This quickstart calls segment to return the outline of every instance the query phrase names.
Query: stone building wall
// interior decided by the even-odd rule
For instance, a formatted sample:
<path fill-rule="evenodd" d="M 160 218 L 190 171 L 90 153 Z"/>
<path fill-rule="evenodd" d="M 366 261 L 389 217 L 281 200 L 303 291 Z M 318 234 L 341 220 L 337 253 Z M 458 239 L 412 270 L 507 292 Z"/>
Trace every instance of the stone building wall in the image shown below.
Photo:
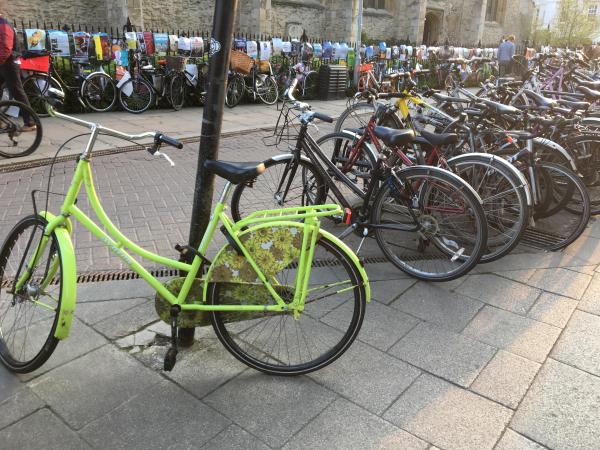
<path fill-rule="evenodd" d="M 214 9 L 214 0 L 143 0 L 143 23 L 145 27 L 163 29 L 180 29 L 184 30 L 189 28 L 193 29 L 208 30 L 212 29 L 212 21 Z"/>
<path fill-rule="evenodd" d="M 300 37 L 305 29 L 308 36 L 315 37 L 322 35 L 322 30 L 326 29 L 326 8 L 318 2 L 300 2 L 272 1 L 272 26 L 268 33 L 272 35 Z"/>

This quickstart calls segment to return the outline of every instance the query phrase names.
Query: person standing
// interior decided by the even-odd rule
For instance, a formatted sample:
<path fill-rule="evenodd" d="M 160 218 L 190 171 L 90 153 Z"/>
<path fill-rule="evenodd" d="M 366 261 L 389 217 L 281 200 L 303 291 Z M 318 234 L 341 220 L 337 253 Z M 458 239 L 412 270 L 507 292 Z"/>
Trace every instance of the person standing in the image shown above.
<path fill-rule="evenodd" d="M 499 45 L 498 52 L 497 56 L 499 65 L 499 75 L 503 77 L 512 72 L 512 58 L 515 54 L 515 43 L 514 45 L 515 35 L 511 35 Z"/>
<path fill-rule="evenodd" d="M 16 62 L 16 58 L 19 50 L 17 39 L 17 34 L 15 30 L 4 17 L 0 13 L 0 85 L 5 83 L 8 89 L 10 97 L 27 105 L 30 106 L 29 102 L 22 85 L 19 66 Z M 20 131 L 24 132 L 35 131 L 36 127 L 32 117 L 25 111 L 22 111 L 24 124 Z"/>

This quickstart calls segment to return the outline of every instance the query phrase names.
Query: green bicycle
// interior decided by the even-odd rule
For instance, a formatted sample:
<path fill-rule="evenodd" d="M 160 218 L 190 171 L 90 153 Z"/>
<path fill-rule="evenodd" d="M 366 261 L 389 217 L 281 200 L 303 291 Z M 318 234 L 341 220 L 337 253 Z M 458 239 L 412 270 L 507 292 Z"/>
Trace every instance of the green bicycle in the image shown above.
<path fill-rule="evenodd" d="M 24 218 L 10 232 L 0 251 L 0 360 L 13 372 L 26 373 L 37 369 L 50 357 L 59 341 L 68 337 L 76 302 L 76 259 L 71 237 L 72 228 L 71 219 L 77 220 L 153 288 L 157 293 L 157 312 L 171 324 L 171 346 L 165 355 L 164 370 L 171 370 L 176 363 L 178 327 L 201 323 L 212 324 L 218 338 L 237 359 L 258 370 L 274 375 L 300 375 L 319 369 L 331 363 L 346 351 L 359 332 L 370 295 L 367 275 L 355 254 L 341 241 L 320 227 L 320 218 L 342 214 L 338 205 L 320 205 L 255 212 L 236 224 L 224 212 L 233 185 L 251 181 L 264 171 L 264 164 L 207 161 L 205 169 L 227 180 L 198 249 L 187 246 L 175 246 L 179 252 L 193 257 L 191 264 L 165 257 L 143 249 L 123 235 L 106 214 L 96 193 L 91 168 L 92 149 L 99 133 L 131 140 L 154 138 L 153 144 L 146 149 L 153 155 L 162 155 L 173 164 L 169 157 L 159 151 L 162 143 L 182 149 L 181 143 L 158 132 L 130 135 L 56 112 L 49 106 L 49 114 L 89 128 L 91 132 L 86 148 L 81 154 L 70 186 L 58 215 L 42 211 Z M 188 274 L 174 283 L 163 284 L 137 261 L 132 254 Z M 227 242 L 211 262 L 205 255 L 219 223 Z M 82 186 L 86 191 L 89 203 L 104 230 L 75 204 Z"/>

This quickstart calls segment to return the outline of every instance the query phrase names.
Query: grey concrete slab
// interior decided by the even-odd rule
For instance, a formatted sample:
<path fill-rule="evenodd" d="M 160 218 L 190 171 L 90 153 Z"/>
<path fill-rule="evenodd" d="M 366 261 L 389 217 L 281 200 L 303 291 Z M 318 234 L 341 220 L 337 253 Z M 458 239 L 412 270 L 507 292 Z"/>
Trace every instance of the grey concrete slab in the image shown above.
<path fill-rule="evenodd" d="M 536 302 L 530 310 L 528 316 L 536 320 L 543 322 L 562 328 L 565 326 L 578 304 L 576 300 L 566 297 L 548 292 L 543 292 Z"/>
<path fill-rule="evenodd" d="M 429 322 L 437 324 L 451 331 L 460 332 L 482 307 L 483 303 L 456 293 L 450 292 L 438 286 L 438 284 L 430 284 L 422 282 L 418 282 L 390 305 L 393 307 Z"/>
<path fill-rule="evenodd" d="M 600 416 L 598 408 L 600 401 L 600 378 L 594 376 L 549 358 L 542 368 L 516 413 L 511 423 L 511 428 L 529 438 L 552 449 L 588 449 L 597 448 L 600 441 Z"/>
<path fill-rule="evenodd" d="M 568 267 L 569 270 L 575 271 L 581 273 L 587 274 L 593 276 L 595 273 L 596 265 L 587 265 L 583 266 L 578 266 Z"/>
<path fill-rule="evenodd" d="M 93 325 L 94 329 L 111 339 L 117 339 L 135 332 L 154 322 L 159 321 L 154 305 L 153 301 L 148 300 L 140 304 L 118 314 L 107 318 Z"/>
<path fill-rule="evenodd" d="M 495 450 L 542 450 L 546 448 L 531 440 L 517 433 L 509 428 L 507 428 L 504 434 L 494 449 Z"/>
<path fill-rule="evenodd" d="M 577 299 L 582 297 L 592 277 L 589 275 L 561 268 L 554 268 L 552 269 L 538 269 L 530 278 L 527 282 L 530 285 L 561 295 Z"/>
<path fill-rule="evenodd" d="M 567 247 L 563 252 L 567 255 L 575 257 L 585 261 L 587 265 L 600 263 L 600 240 L 588 235 L 589 236 L 582 236 L 572 244 Z"/>
<path fill-rule="evenodd" d="M 481 450 L 493 448 L 511 417 L 513 411 L 496 403 L 430 375 L 424 374 L 400 397 L 384 415 L 386 419 L 417 436 L 443 449 L 476 449 Z"/>
<path fill-rule="evenodd" d="M 326 409 L 287 443 L 282 449 L 288 450 L 321 449 L 342 449 L 347 450 L 382 449 L 424 450 L 428 448 L 429 444 L 405 431 L 398 428 L 344 399 L 338 399 Z"/>
<path fill-rule="evenodd" d="M 7 397 L 2 401 L 0 401 L 0 429 L 4 428 L 18 421 L 45 406 L 44 402 L 25 385 L 21 385 L 19 389 L 12 392 L 11 396 Z M 2 445 L 0 442 L 0 448 Z"/>
<path fill-rule="evenodd" d="M 552 358 L 581 369 L 600 377 L 600 317 L 595 315 L 580 311 L 575 312 L 554 348 L 551 354 Z"/>
<path fill-rule="evenodd" d="M 202 400 L 206 403 L 217 410 L 249 432 L 253 434 L 262 436 L 269 446 L 276 447 L 283 445 L 286 441 L 315 417 L 337 397 L 334 393 L 320 386 L 307 377 L 284 378 L 267 376 L 252 370 L 248 370 L 238 377 L 230 381 Z"/>
<path fill-rule="evenodd" d="M 374 300 L 366 309 L 365 317 L 359 334 L 358 339 L 375 347 L 383 351 L 387 350 L 403 336 L 419 323 L 419 319 L 387 306 Z M 320 319 L 324 322 L 329 324 L 334 327 L 340 323 L 349 323 L 339 320 L 349 316 L 352 312 L 352 307 L 348 302 Z"/>
<path fill-rule="evenodd" d="M 367 264 L 365 268 L 367 272 L 370 281 L 374 281 L 397 280 L 402 278 L 415 281 L 391 263 L 387 262 L 384 263 L 377 263 Z"/>
<path fill-rule="evenodd" d="M 39 368 L 35 371 L 30 373 L 17 375 L 23 381 L 30 380 L 85 354 L 106 344 L 107 340 L 91 328 L 75 318 L 72 323 L 72 327 L 69 337 L 65 340 L 59 342 L 55 350 L 49 359 Z"/>
<path fill-rule="evenodd" d="M 457 290 L 457 292 L 482 301 L 483 302 L 503 309 L 521 314 L 526 314 L 540 294 L 541 290 L 521 284 L 493 275 L 484 274 L 486 275 L 471 275 Z"/>
<path fill-rule="evenodd" d="M 590 263 L 581 257 L 561 252 L 550 253 L 538 252 L 533 252 L 529 249 L 525 253 L 517 253 L 513 252 L 496 261 L 490 263 L 477 265 L 473 272 L 480 273 L 490 273 L 509 269 L 514 270 L 534 269 L 573 266 L 589 265 Z"/>
<path fill-rule="evenodd" d="M 4 365 L 0 363 L 0 402 L 2 402 L 10 397 L 20 389 L 21 383 L 16 375 L 8 370 Z"/>
<path fill-rule="evenodd" d="M 198 448 L 215 436 L 229 425 L 230 421 L 172 383 L 163 381 L 136 392 L 138 394 L 108 413 L 88 425 L 80 431 L 81 436 L 97 448 L 128 449 L 138 449 L 143 450 L 173 448 L 181 449 Z"/>
<path fill-rule="evenodd" d="M 561 329 L 538 321 L 517 315 L 507 311 L 486 305 L 463 331 L 465 335 L 537 362 L 543 362 L 560 334 Z"/>
<path fill-rule="evenodd" d="M 153 298 L 155 291 L 143 280 L 138 279 L 134 280 L 127 280 L 78 284 L 77 289 L 77 302 L 83 302 L 105 300 L 118 300 L 136 298 Z"/>
<path fill-rule="evenodd" d="M 494 273 L 502 277 L 506 278 L 526 284 L 527 280 L 535 273 L 536 269 L 525 269 L 523 270 L 496 271 Z"/>
<path fill-rule="evenodd" d="M 471 390 L 493 400 L 513 409 L 516 409 L 519 403 L 526 392 L 538 371 L 541 365 L 527 359 L 502 350 L 499 350 L 471 386 Z"/>
<path fill-rule="evenodd" d="M 84 322 L 91 325 L 95 324 L 107 318 L 118 314 L 142 303 L 150 301 L 146 298 L 131 298 L 129 299 L 108 300 L 96 301 L 89 301 L 80 303 L 76 306 L 75 315 Z"/>
<path fill-rule="evenodd" d="M 462 335 L 450 332 L 432 324 L 421 323 L 390 349 L 389 353 L 418 367 L 465 387 L 470 385 L 496 352 L 495 348 Z"/>
<path fill-rule="evenodd" d="M 600 315 L 600 273 L 596 273 L 593 277 L 586 291 L 582 297 L 578 307 L 580 309 L 593 314 Z"/>
<path fill-rule="evenodd" d="M 385 304 L 389 304 L 392 302 L 408 289 L 415 284 L 416 280 L 403 278 L 401 279 L 394 280 L 376 281 L 370 282 L 372 298 Z"/>
<path fill-rule="evenodd" d="M 146 388 L 160 381 L 160 377 L 129 356 L 109 345 L 103 347 L 58 368 L 29 383 L 32 390 L 41 398 L 74 429 L 78 429 L 115 408 Z"/>
<path fill-rule="evenodd" d="M 380 414 L 419 376 L 420 371 L 406 363 L 359 342 L 355 342 L 345 354 L 334 363 L 310 375 L 317 382 L 348 398 L 375 414 Z"/>
<path fill-rule="evenodd" d="M 245 431 L 236 425 L 231 425 L 212 439 L 202 447 L 202 450 L 220 450 L 224 449 L 233 450 L 269 450 L 270 448 L 258 438 Z"/>
<path fill-rule="evenodd" d="M 66 426 L 63 422 L 47 409 L 42 409 L 20 421 L 0 431 L 0 447 L 7 449 L 33 449 L 56 450 L 79 450 L 92 448 L 76 434 Z"/>

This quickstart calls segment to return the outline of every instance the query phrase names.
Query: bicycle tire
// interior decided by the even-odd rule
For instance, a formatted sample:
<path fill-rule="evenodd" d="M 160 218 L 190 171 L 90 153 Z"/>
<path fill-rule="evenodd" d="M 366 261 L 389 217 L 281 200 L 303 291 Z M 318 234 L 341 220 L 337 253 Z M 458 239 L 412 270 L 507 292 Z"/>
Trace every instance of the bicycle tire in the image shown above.
<path fill-rule="evenodd" d="M 12 100 L 0 101 L 0 156 L 7 158 L 23 157 L 32 154 L 38 148 L 42 138 L 43 132 L 41 121 L 33 109 L 23 103 Z M 23 109 L 27 111 L 34 123 L 36 127 L 35 131 L 29 132 L 20 132 L 21 127 L 25 125 L 22 113 Z M 18 108 L 21 113 L 16 118 L 9 115 L 9 107 Z"/>
<path fill-rule="evenodd" d="M 34 277 L 40 267 L 44 269 L 47 277 L 49 265 L 53 265 L 53 258 L 58 258 L 58 268 L 59 272 L 55 272 L 52 280 L 46 288 L 39 287 L 39 282 L 27 282 L 28 290 L 16 295 L 9 292 L 9 288 L 20 275 L 25 265 L 37 248 L 47 222 L 38 216 L 32 215 L 24 218 L 12 229 L 0 250 L 0 320 L 4 331 L 0 337 L 0 359 L 7 368 L 16 373 L 28 373 L 35 370 L 48 360 L 59 341 L 54 335 L 57 326 L 62 298 L 63 277 L 66 276 L 62 269 L 61 251 L 55 233 L 51 234 L 49 243 L 32 275 Z M 53 299 L 46 289 L 50 290 L 59 297 L 55 301 L 56 306 L 53 313 L 33 302 L 32 297 L 39 302 L 42 295 L 44 304 Z M 12 311 L 14 316 L 23 313 L 20 317 L 15 317 L 9 330 L 7 318 Z M 14 259 L 10 256 L 21 250 L 21 237 L 23 237 L 24 255 L 18 254 Z M 16 344 L 22 343 L 21 351 L 15 355 Z M 44 262 L 42 261 L 46 252 L 51 260 Z M 48 325 L 49 329 L 48 334 L 44 332 Z M 36 317 L 37 313 L 47 313 Z M 14 335 L 10 334 L 16 326 Z M 27 236 L 28 228 L 32 229 Z M 29 357 L 25 352 L 32 353 Z M 21 323 L 21 317 L 26 321 Z M 31 330 L 32 336 L 28 335 Z M 52 284 L 56 280 L 57 284 Z"/>
<path fill-rule="evenodd" d="M 44 75 L 33 74 L 23 81 L 23 88 L 27 96 L 33 110 L 37 113 L 39 117 L 47 117 L 50 115 L 47 112 L 45 96 L 49 86 L 64 93 L 62 87 L 58 81 L 52 77 Z"/>
<path fill-rule="evenodd" d="M 312 71 L 305 75 L 304 82 L 303 99 L 308 100 L 312 100 L 317 98 L 318 80 L 318 74 L 316 71 Z"/>
<path fill-rule="evenodd" d="M 241 101 L 244 95 L 245 89 L 245 81 L 240 75 L 236 74 L 229 78 L 227 85 L 226 95 L 225 102 L 229 108 L 233 108 L 238 105 Z"/>
<path fill-rule="evenodd" d="M 175 111 L 181 110 L 184 104 L 186 95 L 186 86 L 185 75 L 180 73 L 173 75 L 170 81 L 169 92 L 169 102 Z"/>
<path fill-rule="evenodd" d="M 374 225 L 377 243 L 389 261 L 404 272 L 420 280 L 441 282 L 452 280 L 464 275 L 477 265 L 486 248 L 487 240 L 487 223 L 481 201 L 465 181 L 448 171 L 440 168 L 424 166 L 412 166 L 395 172 L 397 176 L 390 176 L 378 193 L 373 204 L 371 221 Z M 440 231 L 440 219 L 434 215 L 436 198 L 434 194 L 439 191 L 442 199 L 456 197 L 461 201 L 456 202 L 458 223 L 450 223 L 448 231 Z M 442 206 L 438 210 L 438 215 L 443 212 L 450 214 L 448 206 Z M 448 269 L 442 269 L 442 262 L 448 262 Z M 461 229 L 461 235 L 451 234 L 457 229 Z M 387 230 L 400 232 L 402 234 L 388 234 Z M 469 234 L 465 231 L 469 225 Z M 394 209 L 394 202 L 399 205 Z M 443 223 L 450 219 L 443 218 Z"/>
<path fill-rule="evenodd" d="M 106 112 L 112 110 L 117 101 L 117 88 L 112 78 L 108 75 L 101 72 L 91 74 L 83 80 L 80 93 L 83 100 L 87 107 L 96 112 Z"/>
<path fill-rule="evenodd" d="M 511 252 L 519 243 L 529 224 L 530 212 L 527 202 L 528 197 L 526 189 L 518 175 L 512 172 L 517 170 L 493 155 L 472 153 L 449 159 L 447 162 L 451 170 L 471 185 L 481 199 L 487 222 L 488 230 L 487 247 L 481 258 L 480 262 L 485 263 L 494 261 Z"/>
<path fill-rule="evenodd" d="M 144 112 L 150 108 L 154 104 L 155 96 L 153 88 L 147 81 L 140 77 L 128 80 L 120 87 L 118 97 L 120 103 L 124 110 L 134 114 L 139 114 Z M 130 95 L 125 94 L 130 88 L 131 90 Z"/>
<path fill-rule="evenodd" d="M 245 313 L 240 319 L 240 313 L 211 312 L 211 321 L 218 339 L 233 356 L 248 366 L 271 375 L 292 376 L 310 373 L 331 364 L 347 350 L 358 334 L 365 314 L 366 296 L 359 270 L 353 260 L 326 234 L 321 231 L 316 243 L 312 269 L 318 269 L 319 277 L 311 277 L 304 309 L 296 319 L 291 313 Z M 291 301 L 294 283 L 287 283 L 287 277 L 292 277 L 295 283 L 296 260 L 277 273 L 278 288 L 287 301 Z M 227 304 L 228 284 L 216 282 L 211 284 L 208 302 L 213 305 Z M 249 299 L 259 296 L 266 290 L 261 284 L 246 294 Z M 337 293 L 335 301 L 330 298 Z M 331 293 L 332 288 L 339 291 Z"/>
<path fill-rule="evenodd" d="M 358 102 L 345 109 L 339 117 L 335 124 L 334 131 L 339 132 L 345 129 L 356 128 L 364 128 L 372 116 L 375 112 L 375 105 L 371 102 Z M 396 129 L 404 128 L 401 121 L 395 113 L 388 112 L 378 125 Z"/>
<path fill-rule="evenodd" d="M 542 195 L 545 199 L 550 199 L 547 206 L 542 210 L 537 207 L 534 216 L 534 223 L 528 227 L 536 236 L 542 237 L 535 240 L 536 247 L 549 251 L 555 251 L 565 248 L 577 239 L 584 231 L 589 221 L 591 214 L 591 204 L 585 185 L 575 173 L 562 165 L 541 161 L 537 161 L 535 169 L 538 173 L 538 178 Z M 539 174 L 542 170 L 546 174 Z"/>
<path fill-rule="evenodd" d="M 265 166 L 265 172 L 252 182 L 238 184 L 233 193 L 231 201 L 231 212 L 233 220 L 237 222 L 250 213 L 257 210 L 320 204 L 324 204 L 326 199 L 326 191 L 325 182 L 311 161 L 302 158 L 298 161 L 299 169 L 293 175 L 293 179 L 289 183 L 288 192 L 285 198 L 281 199 L 281 193 L 278 188 L 283 176 L 287 176 L 292 165 L 296 163 L 293 154 L 284 154 L 272 158 L 264 162 Z M 299 187 L 294 184 L 296 179 L 299 179 Z M 288 186 L 287 181 L 283 180 L 282 186 Z M 289 196 L 289 192 L 294 192 L 293 196 Z"/>
<path fill-rule="evenodd" d="M 277 103 L 279 93 L 277 83 L 274 77 L 270 76 L 265 77 L 262 81 L 262 85 L 258 87 L 258 75 L 257 78 L 257 82 L 255 88 L 258 96 L 262 102 L 268 105 L 272 105 Z"/>

